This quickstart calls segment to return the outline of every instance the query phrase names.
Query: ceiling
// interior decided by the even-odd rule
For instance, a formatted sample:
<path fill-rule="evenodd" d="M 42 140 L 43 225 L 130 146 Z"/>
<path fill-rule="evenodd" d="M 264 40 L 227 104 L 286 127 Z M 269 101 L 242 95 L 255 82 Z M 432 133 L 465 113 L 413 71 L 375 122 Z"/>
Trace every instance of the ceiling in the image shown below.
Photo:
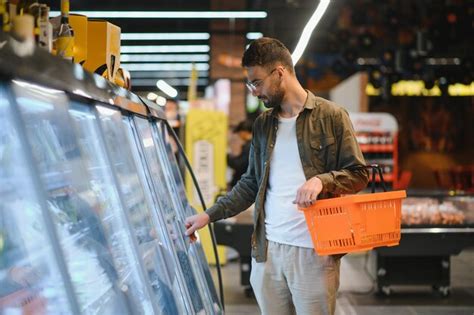
<path fill-rule="evenodd" d="M 467 64 L 471 75 L 472 70 L 473 40 L 473 23 L 474 9 L 470 0 L 405 0 L 401 1 L 357 0 L 333 0 L 313 35 L 302 59 L 300 67 L 318 67 L 318 73 L 326 73 L 330 71 L 342 79 L 363 67 L 357 62 L 358 58 L 372 59 L 372 67 L 391 66 L 394 73 L 395 57 L 404 56 L 403 52 L 409 56 L 408 61 L 413 62 L 412 58 L 427 57 L 459 57 L 459 63 L 463 65 Z M 250 11 L 266 11 L 269 15 L 264 19 L 247 19 L 245 25 L 245 30 L 240 32 L 244 37 L 247 32 L 260 32 L 267 36 L 276 37 L 286 44 L 291 51 L 295 47 L 303 28 L 320 1 L 311 0 L 247 0 L 244 4 Z M 126 61 L 141 58 L 124 52 L 127 46 L 157 45 L 162 46 L 197 45 L 202 48 L 211 43 L 206 37 L 202 39 L 170 40 L 122 40 L 122 56 L 123 66 L 142 70 L 132 71 L 132 83 L 136 91 L 155 90 L 156 79 L 165 78 L 173 85 L 184 90 L 188 83 L 189 70 L 180 71 L 170 70 L 154 71 L 150 69 L 162 69 L 164 66 L 153 66 L 142 61 Z M 173 0 L 151 1 L 147 0 L 119 1 L 71 0 L 71 11 L 89 10 L 142 11 L 205 11 L 217 6 L 218 0 Z M 110 22 L 120 26 L 122 33 L 206 33 L 210 34 L 211 19 L 128 19 L 107 18 Z M 153 64 L 162 63 L 170 64 L 175 57 L 182 60 L 178 68 L 186 69 L 189 64 L 185 56 L 194 56 L 201 68 L 199 86 L 201 92 L 208 83 L 209 51 L 204 52 L 166 53 L 165 61 L 153 61 Z M 427 54 L 419 54 L 418 37 L 425 41 L 428 46 Z M 51 1 L 52 10 L 58 10 L 60 1 Z M 388 51 L 392 60 L 383 60 Z M 423 31 L 426 37 L 418 36 L 416 31 Z M 228 33 L 237 33 L 234 28 L 229 27 Z M 232 6 L 233 1 L 228 3 L 222 0 L 223 4 Z M 321 56 L 325 56 L 327 62 L 321 62 Z M 164 67 L 171 69 L 176 66 L 169 65 Z M 424 61 L 423 66 L 420 71 L 426 70 Z"/>

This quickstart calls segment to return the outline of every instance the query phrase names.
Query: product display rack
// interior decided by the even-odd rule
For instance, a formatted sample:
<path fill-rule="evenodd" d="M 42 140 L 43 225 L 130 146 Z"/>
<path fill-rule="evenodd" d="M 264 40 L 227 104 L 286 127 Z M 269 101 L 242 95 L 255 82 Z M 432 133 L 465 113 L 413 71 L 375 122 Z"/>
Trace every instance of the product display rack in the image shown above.
<path fill-rule="evenodd" d="M 376 164 L 381 165 L 384 180 L 388 189 L 392 189 L 393 187 L 397 187 L 398 181 L 398 125 L 394 117 L 386 113 L 350 113 L 350 117 L 355 129 L 356 137 L 365 159 L 367 165 Z M 380 178 L 376 177 L 377 184 L 380 182 Z"/>

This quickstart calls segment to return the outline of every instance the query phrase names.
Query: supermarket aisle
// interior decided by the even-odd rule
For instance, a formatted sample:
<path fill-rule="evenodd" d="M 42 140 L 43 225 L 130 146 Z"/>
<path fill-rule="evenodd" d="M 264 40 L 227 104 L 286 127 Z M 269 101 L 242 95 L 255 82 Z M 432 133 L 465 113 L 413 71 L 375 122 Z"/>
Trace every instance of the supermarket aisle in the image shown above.
<path fill-rule="evenodd" d="M 452 257 L 452 269 L 451 273 L 452 293 L 449 298 L 440 298 L 432 294 L 428 287 L 404 287 L 396 288 L 392 296 L 388 297 L 379 297 L 374 294 L 372 282 L 364 269 L 366 262 L 366 255 L 350 255 L 345 257 L 341 266 L 341 282 L 339 295 L 337 301 L 336 315 L 396 315 L 400 314 L 419 315 L 474 315 L 474 249 L 462 252 L 459 256 Z M 258 314 L 259 310 L 254 299 L 246 297 L 243 289 L 240 285 L 239 263 L 235 262 L 230 262 L 223 269 L 224 285 L 227 315 Z"/>

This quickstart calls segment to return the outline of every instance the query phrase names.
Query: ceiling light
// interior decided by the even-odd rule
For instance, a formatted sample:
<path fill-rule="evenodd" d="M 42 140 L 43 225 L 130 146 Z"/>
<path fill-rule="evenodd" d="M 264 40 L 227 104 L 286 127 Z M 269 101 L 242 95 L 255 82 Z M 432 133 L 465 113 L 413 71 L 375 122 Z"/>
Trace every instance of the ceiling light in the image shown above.
<path fill-rule="evenodd" d="M 174 98 L 178 95 L 178 91 L 171 86 L 163 80 L 158 80 L 156 84 L 157 87 L 162 91 L 169 96 L 169 97 Z"/>
<path fill-rule="evenodd" d="M 162 96 L 158 96 L 156 99 L 156 104 L 158 104 L 160 106 L 165 106 L 166 102 L 167 102 L 166 98 Z"/>
<path fill-rule="evenodd" d="M 241 18 L 250 19 L 259 19 L 268 17 L 266 11 L 75 11 L 71 14 L 78 14 L 87 16 L 89 18 L 121 18 L 128 19 L 126 18 L 149 19 L 221 19 Z M 60 15 L 60 11 L 51 11 L 50 16 Z"/>
<path fill-rule="evenodd" d="M 179 78 L 189 78 L 190 74 L 190 71 L 186 70 L 188 71 L 131 71 L 131 76 L 133 80 L 135 83 L 135 79 L 144 78 L 155 78 L 153 86 L 154 84 L 155 86 L 157 78 L 158 79 Z M 209 76 L 209 71 L 198 71 L 198 77 L 201 78 L 208 78 Z"/>
<path fill-rule="evenodd" d="M 157 78 L 145 78 L 143 79 L 134 79 L 133 81 L 133 85 L 136 86 L 145 86 L 156 87 Z M 171 78 L 166 80 L 168 81 L 167 82 L 173 86 L 189 86 L 189 78 L 179 79 L 173 78 L 175 79 Z M 208 79 L 198 79 L 197 81 L 197 85 L 200 86 L 206 86 L 210 83 Z"/>
<path fill-rule="evenodd" d="M 205 52 L 209 52 L 211 46 L 207 45 L 125 45 L 121 47 L 121 52 L 124 53 L 165 53 L 186 52 L 194 53 Z"/>
<path fill-rule="evenodd" d="M 151 92 L 147 94 L 147 99 L 153 101 L 157 99 L 158 95 L 155 93 Z"/>
<path fill-rule="evenodd" d="M 129 71 L 191 71 L 193 64 L 191 63 L 122 63 L 123 68 Z M 195 66 L 197 70 L 205 71 L 209 69 L 209 64 L 205 63 L 196 63 Z"/>
<path fill-rule="evenodd" d="M 308 22 L 305 27 L 300 38 L 296 47 L 292 55 L 293 64 L 296 65 L 303 53 L 308 43 L 312 33 L 315 28 L 324 14 L 329 4 L 330 0 L 321 0 L 318 6 Z"/>
<path fill-rule="evenodd" d="M 263 37 L 263 34 L 259 32 L 250 32 L 246 34 L 246 38 L 250 40 L 253 40 Z"/>
<path fill-rule="evenodd" d="M 124 54 L 120 56 L 121 62 L 178 62 L 208 62 L 210 58 L 208 54 Z"/>
<path fill-rule="evenodd" d="M 121 33 L 121 40 L 208 40 L 210 37 L 210 33 Z"/>

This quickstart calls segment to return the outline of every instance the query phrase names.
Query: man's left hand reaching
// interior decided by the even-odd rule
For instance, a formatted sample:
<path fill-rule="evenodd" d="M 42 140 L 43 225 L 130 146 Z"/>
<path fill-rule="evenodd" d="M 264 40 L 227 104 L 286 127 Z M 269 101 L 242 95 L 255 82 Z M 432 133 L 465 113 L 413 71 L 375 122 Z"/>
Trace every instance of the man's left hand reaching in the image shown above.
<path fill-rule="evenodd" d="M 292 202 L 298 205 L 298 207 L 303 208 L 309 207 L 311 205 L 316 201 L 318 196 L 323 189 L 323 185 L 321 180 L 317 177 L 313 177 L 305 182 L 297 191 L 296 199 Z"/>

